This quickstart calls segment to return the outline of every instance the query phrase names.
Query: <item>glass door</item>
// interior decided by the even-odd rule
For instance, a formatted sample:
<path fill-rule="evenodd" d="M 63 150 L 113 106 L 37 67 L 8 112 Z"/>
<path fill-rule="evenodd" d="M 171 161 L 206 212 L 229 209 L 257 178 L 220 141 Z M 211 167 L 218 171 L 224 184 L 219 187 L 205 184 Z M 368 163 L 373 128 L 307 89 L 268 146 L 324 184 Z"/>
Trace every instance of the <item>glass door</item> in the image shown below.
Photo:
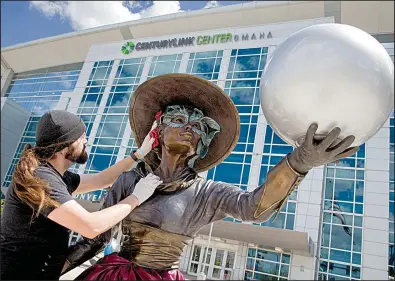
<path fill-rule="evenodd" d="M 201 259 L 200 259 L 201 257 L 202 247 L 198 245 L 194 245 L 190 263 L 188 271 L 188 275 L 189 274 L 195 275 L 198 274 L 198 270 Z"/>
<path fill-rule="evenodd" d="M 215 248 L 209 248 L 206 256 L 206 247 L 198 245 L 194 245 L 191 259 L 189 267 L 188 274 L 195 275 L 203 271 L 206 275 L 207 279 L 220 280 L 231 280 L 232 278 L 234 266 L 235 262 L 236 252 L 228 250 Z"/>
<path fill-rule="evenodd" d="M 212 254 L 213 249 L 210 247 L 208 250 L 205 262 L 203 262 L 204 258 L 205 258 L 206 252 L 207 247 L 204 247 L 204 249 L 202 253 L 202 261 L 199 267 L 199 272 L 204 272 L 207 277 L 210 269 L 210 262 Z"/>
<path fill-rule="evenodd" d="M 235 263 L 236 252 L 230 251 L 226 251 L 227 253 L 225 264 L 223 270 L 223 280 L 231 280 L 233 279 L 232 274 L 233 276 L 233 271 Z"/>
<path fill-rule="evenodd" d="M 193 251 L 190 264 L 189 267 L 188 274 L 195 275 L 199 273 L 203 270 L 207 277 L 209 270 L 212 251 L 213 249 L 210 247 L 207 254 L 206 260 L 204 263 L 204 258 L 206 254 L 206 247 L 198 245 L 194 245 Z"/>
<path fill-rule="evenodd" d="M 215 249 L 215 257 L 212 262 L 212 269 L 210 278 L 214 279 L 223 280 L 231 280 L 232 278 L 235 260 L 236 253 L 234 251 L 230 251 L 221 249 Z"/>

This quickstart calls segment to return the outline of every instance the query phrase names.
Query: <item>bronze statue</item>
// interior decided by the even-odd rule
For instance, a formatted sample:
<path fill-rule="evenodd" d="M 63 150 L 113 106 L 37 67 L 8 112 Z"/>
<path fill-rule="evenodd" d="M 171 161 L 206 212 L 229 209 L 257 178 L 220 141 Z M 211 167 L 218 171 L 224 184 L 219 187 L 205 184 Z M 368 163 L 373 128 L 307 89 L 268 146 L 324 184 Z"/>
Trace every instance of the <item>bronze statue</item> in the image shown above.
<path fill-rule="evenodd" d="M 113 185 L 102 208 L 115 204 L 132 192 L 135 185 L 141 178 L 151 172 L 160 177 L 163 181 L 152 197 L 133 211 L 122 221 L 122 229 L 124 237 L 120 252 L 106 256 L 76 278 L 82 280 L 145 280 L 149 279 L 184 280 L 182 274 L 178 269 L 179 260 L 184 248 L 201 227 L 229 216 L 246 221 L 264 222 L 281 210 L 291 192 L 295 189 L 311 168 L 323 165 L 354 154 L 359 148 L 349 148 L 353 140 L 353 136 L 348 137 L 339 143 L 335 143 L 341 129 L 336 128 L 323 140 L 319 142 L 314 141 L 314 134 L 317 129 L 316 123 L 310 126 L 303 144 L 285 157 L 268 173 L 266 182 L 251 192 L 244 191 L 228 183 L 203 179 L 197 174 L 217 165 L 231 153 L 238 139 L 240 126 L 239 115 L 232 101 L 220 88 L 206 80 L 188 74 L 167 74 L 150 79 L 137 88 L 130 106 L 130 122 L 137 144 L 142 143 L 156 116 L 158 124 L 158 146 L 133 170 L 123 173 Z M 80 265 L 100 252 L 112 236 L 109 231 L 94 239 L 84 239 L 72 247 L 68 259 L 68 270 Z"/>

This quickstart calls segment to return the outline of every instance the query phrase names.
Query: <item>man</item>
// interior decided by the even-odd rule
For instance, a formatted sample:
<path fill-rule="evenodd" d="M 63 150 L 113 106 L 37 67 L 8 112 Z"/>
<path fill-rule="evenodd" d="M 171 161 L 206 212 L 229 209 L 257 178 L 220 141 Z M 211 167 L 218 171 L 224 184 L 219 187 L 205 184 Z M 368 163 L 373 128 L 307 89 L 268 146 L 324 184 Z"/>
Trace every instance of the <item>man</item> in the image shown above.
<path fill-rule="evenodd" d="M 97 212 L 89 213 L 73 199 L 72 194 L 84 193 L 105 188 L 113 184 L 121 173 L 132 168 L 136 161 L 144 157 L 152 148 L 153 140 L 148 135 L 139 149 L 130 156 L 120 161 L 111 167 L 97 174 L 79 175 L 66 170 L 75 163 L 83 164 L 87 161 L 85 125 L 79 117 L 66 111 L 53 110 L 45 114 L 38 123 L 36 131 L 36 147 L 27 146 L 23 152 L 13 174 L 12 185 L 7 191 L 4 209 L 1 220 L 1 279 L 58 279 L 64 263 L 68 245 L 69 229 L 89 238 L 93 238 L 114 226 L 139 205 L 151 196 L 156 188 L 161 182 L 158 177 L 151 174 L 139 181 L 137 190 L 117 204 L 111 207 Z"/>

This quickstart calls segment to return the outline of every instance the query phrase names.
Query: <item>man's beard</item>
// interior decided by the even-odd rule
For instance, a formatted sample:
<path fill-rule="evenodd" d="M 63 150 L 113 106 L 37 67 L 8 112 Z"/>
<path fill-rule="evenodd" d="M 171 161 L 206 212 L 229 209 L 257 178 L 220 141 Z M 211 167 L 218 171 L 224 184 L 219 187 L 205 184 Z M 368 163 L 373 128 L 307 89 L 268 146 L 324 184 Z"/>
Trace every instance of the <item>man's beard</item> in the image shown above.
<path fill-rule="evenodd" d="M 70 148 L 70 150 L 66 153 L 65 158 L 69 160 L 74 163 L 80 164 L 84 164 L 86 163 L 88 159 L 88 155 L 85 149 L 87 149 L 86 148 L 85 144 L 82 151 L 80 154 L 76 155 L 74 148 Z"/>

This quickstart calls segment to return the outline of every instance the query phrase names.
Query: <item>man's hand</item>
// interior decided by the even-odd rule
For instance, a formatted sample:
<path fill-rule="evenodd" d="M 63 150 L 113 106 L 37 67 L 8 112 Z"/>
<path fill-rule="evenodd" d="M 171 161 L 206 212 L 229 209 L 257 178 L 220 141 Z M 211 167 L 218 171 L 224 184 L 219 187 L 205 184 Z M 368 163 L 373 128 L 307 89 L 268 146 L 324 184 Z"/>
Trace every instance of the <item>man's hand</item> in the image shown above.
<path fill-rule="evenodd" d="M 150 131 L 145 138 L 141 146 L 135 153 L 136 157 L 139 159 L 141 159 L 145 157 L 152 149 L 153 148 L 152 145 L 154 143 L 155 139 L 150 137 L 150 133 L 155 129 L 157 128 L 157 123 L 155 120 Z"/>
<path fill-rule="evenodd" d="M 158 185 L 159 186 L 163 181 L 157 176 L 152 174 L 148 174 L 145 178 L 140 179 L 140 180 L 136 185 L 134 190 L 131 196 L 135 196 L 139 202 L 138 205 L 140 205 L 150 197 L 154 192 Z"/>
<path fill-rule="evenodd" d="M 337 139 L 341 132 L 340 128 L 336 127 L 321 141 L 318 142 L 313 138 L 318 128 L 318 124 L 314 123 L 309 126 L 304 142 L 302 145 L 294 150 L 289 156 L 288 160 L 291 167 L 298 172 L 303 174 L 308 172 L 312 168 L 316 167 L 340 160 L 340 159 L 348 157 L 356 153 L 359 149 L 359 147 L 349 147 L 354 142 L 355 138 L 353 135 L 348 136 L 338 143 L 336 145 Z"/>

